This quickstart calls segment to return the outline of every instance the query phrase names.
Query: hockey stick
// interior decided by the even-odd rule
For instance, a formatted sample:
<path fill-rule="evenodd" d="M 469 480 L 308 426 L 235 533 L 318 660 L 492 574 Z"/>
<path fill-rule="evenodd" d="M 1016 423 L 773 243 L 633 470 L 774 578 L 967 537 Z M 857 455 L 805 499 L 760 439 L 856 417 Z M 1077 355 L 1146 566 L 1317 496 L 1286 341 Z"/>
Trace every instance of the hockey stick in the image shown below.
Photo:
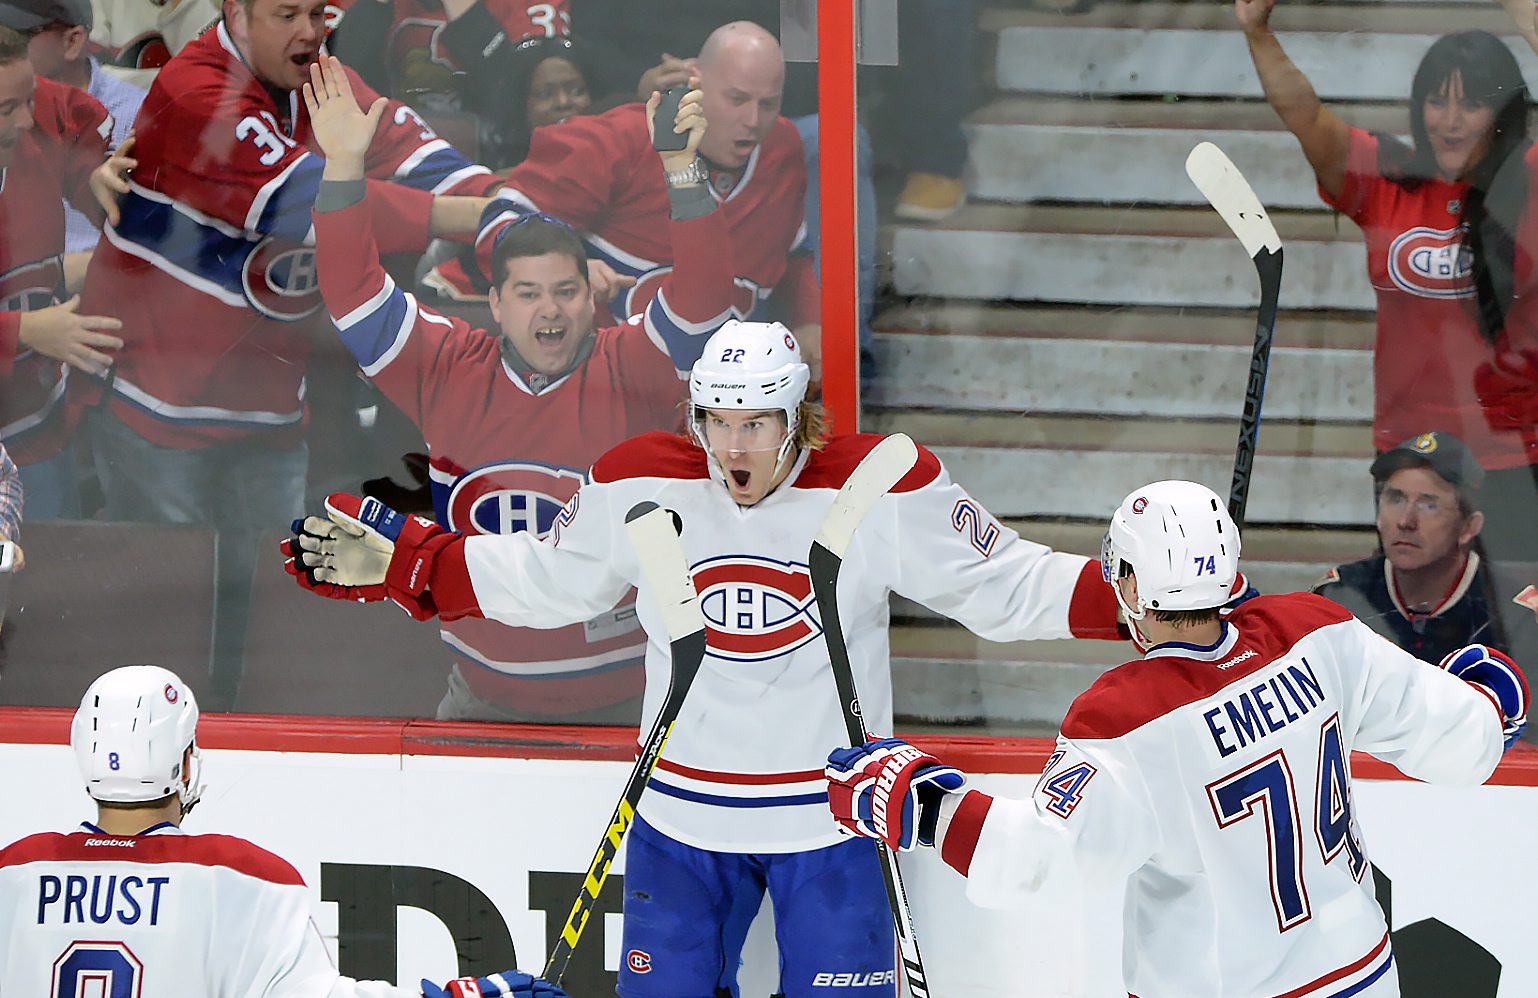
<path fill-rule="evenodd" d="M 1192 150 L 1186 161 L 1186 173 L 1245 247 L 1256 267 L 1261 289 L 1254 346 L 1252 352 L 1228 506 L 1235 523 L 1242 531 L 1257 444 L 1261 409 L 1278 306 L 1283 260 L 1282 243 L 1262 204 L 1239 170 L 1216 145 L 1203 141 Z"/>
<path fill-rule="evenodd" d="M 641 798 L 706 652 L 705 621 L 679 537 L 681 527 L 676 514 L 649 501 L 634 506 L 626 516 L 627 529 L 649 592 L 660 607 L 670 643 L 671 673 L 668 691 L 595 854 L 570 913 L 550 953 L 542 977 L 558 985 L 586 925 Z"/>
<path fill-rule="evenodd" d="M 887 493 L 916 465 L 918 450 L 912 439 L 900 433 L 886 437 L 864 457 L 837 494 L 809 552 L 809 568 L 848 737 L 853 746 L 863 745 L 869 738 L 861 713 L 857 690 L 837 607 L 837 583 L 844 556 L 856 529 L 878 500 Z M 914 928 L 911 911 L 895 853 L 877 841 L 888 898 L 911 998 L 929 998 L 930 992 Z"/>

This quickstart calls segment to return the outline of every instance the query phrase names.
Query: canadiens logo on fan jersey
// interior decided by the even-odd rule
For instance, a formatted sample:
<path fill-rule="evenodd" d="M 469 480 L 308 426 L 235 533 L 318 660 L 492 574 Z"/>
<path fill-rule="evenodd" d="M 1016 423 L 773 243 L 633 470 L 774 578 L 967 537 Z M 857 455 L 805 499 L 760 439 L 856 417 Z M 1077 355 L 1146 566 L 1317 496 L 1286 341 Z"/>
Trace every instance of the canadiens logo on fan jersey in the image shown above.
<path fill-rule="evenodd" d="M 693 575 L 707 625 L 708 642 L 712 654 L 728 660 L 746 662 L 764 661 L 785 655 L 821 636 L 821 622 L 814 616 L 815 602 L 807 565 L 745 555 L 735 555 L 710 559 L 694 566 Z"/>
<path fill-rule="evenodd" d="M 1471 256 L 1463 245 L 1460 228 L 1446 229 L 1417 227 L 1406 231 L 1392 241 L 1388 250 L 1388 275 L 1395 285 L 1408 293 L 1426 298 L 1447 299 L 1467 297 L 1473 294 L 1471 279 Z"/>
<path fill-rule="evenodd" d="M 452 530 L 466 533 L 491 534 L 531 532 L 541 539 L 549 534 L 561 512 L 583 483 L 584 475 L 575 471 L 532 463 L 504 462 L 484 465 L 466 472 L 455 481 L 447 501 L 448 526 Z"/>
<path fill-rule="evenodd" d="M 322 305 L 314 252 L 312 248 L 277 237 L 269 237 L 258 244 L 247 257 L 241 272 L 242 288 L 252 307 L 265 316 L 281 321 L 296 321 L 314 314 Z"/>
<path fill-rule="evenodd" d="M 622 310 L 616 310 L 617 317 L 621 319 L 642 314 L 661 290 L 667 277 L 672 273 L 673 266 L 658 266 L 637 275 L 637 283 L 624 294 Z M 740 276 L 735 277 L 730 309 L 731 315 L 745 320 L 752 317 L 768 293 L 750 279 Z"/>

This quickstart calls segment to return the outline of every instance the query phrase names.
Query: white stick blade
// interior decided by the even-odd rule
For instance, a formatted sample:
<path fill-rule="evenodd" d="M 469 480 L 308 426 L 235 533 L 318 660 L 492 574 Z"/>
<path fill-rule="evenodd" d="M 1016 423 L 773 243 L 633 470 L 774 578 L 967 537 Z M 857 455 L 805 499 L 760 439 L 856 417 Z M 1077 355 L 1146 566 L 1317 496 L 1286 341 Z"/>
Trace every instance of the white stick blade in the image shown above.
<path fill-rule="evenodd" d="M 661 507 L 655 507 L 642 515 L 627 520 L 626 528 L 637 554 L 640 567 L 652 597 L 660 608 L 669 639 L 674 640 L 704 629 L 705 623 L 685 554 L 670 511 Z"/>
<path fill-rule="evenodd" d="M 1194 147 L 1186 160 L 1186 171 L 1191 180 L 1222 217 L 1253 259 L 1264 248 L 1275 252 L 1281 249 L 1281 241 L 1264 207 L 1243 175 L 1221 149 L 1209 142 L 1203 142 Z"/>
<path fill-rule="evenodd" d="M 885 438 L 870 451 L 851 474 L 840 490 L 816 538 L 816 542 L 840 557 L 844 555 L 857 527 L 877 501 L 894 487 L 916 464 L 918 457 L 917 445 L 905 434 L 897 433 Z"/>

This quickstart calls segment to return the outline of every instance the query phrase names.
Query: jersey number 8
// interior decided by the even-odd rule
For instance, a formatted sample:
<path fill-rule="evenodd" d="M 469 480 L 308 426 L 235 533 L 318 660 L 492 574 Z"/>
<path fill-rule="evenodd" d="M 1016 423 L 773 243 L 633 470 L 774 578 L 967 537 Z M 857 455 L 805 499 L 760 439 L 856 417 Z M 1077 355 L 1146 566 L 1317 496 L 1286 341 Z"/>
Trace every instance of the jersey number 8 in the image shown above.
<path fill-rule="evenodd" d="M 78 941 L 71 944 L 54 963 L 51 998 L 141 998 L 143 966 L 125 944 L 112 942 Z"/>

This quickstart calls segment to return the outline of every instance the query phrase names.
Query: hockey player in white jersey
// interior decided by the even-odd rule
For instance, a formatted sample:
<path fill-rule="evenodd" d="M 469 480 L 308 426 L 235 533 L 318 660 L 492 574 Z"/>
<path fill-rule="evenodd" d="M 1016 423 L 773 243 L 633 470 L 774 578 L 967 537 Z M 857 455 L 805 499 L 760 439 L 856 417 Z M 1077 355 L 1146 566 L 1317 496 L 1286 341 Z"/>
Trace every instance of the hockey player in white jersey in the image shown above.
<path fill-rule="evenodd" d="M 395 599 L 419 615 L 481 615 L 519 626 L 552 627 L 589 618 L 638 585 L 637 611 L 649 639 L 643 729 L 650 725 L 668 685 L 668 638 L 621 525 L 635 503 L 651 500 L 681 515 L 683 544 L 708 623 L 708 652 L 657 766 L 628 839 L 619 992 L 627 998 L 711 998 L 735 994 L 742 939 L 766 889 L 773 901 L 782 963 L 781 992 L 791 998 L 895 994 L 894 942 L 875 851 L 845 838 L 828 822 L 822 768 L 828 749 L 846 738 L 806 563 L 812 540 L 841 485 L 880 436 L 827 436 L 819 406 L 805 401 L 809 372 L 790 333 L 781 324 L 729 322 L 712 336 L 691 375 L 691 437 L 658 432 L 633 438 L 601 458 L 544 543 L 525 535 L 463 537 L 351 497 L 331 496 L 327 510 L 345 531 L 318 517 L 305 520 L 299 561 L 288 564 L 302 584 L 344 598 Z M 917 465 L 872 512 L 847 553 L 839 603 L 866 716 L 877 727 L 892 724 L 887 596 L 898 591 L 996 640 L 1118 636 L 1115 602 L 1092 559 L 1050 551 L 1002 526 L 949 477 L 934 454 L 922 450 Z"/>
<path fill-rule="evenodd" d="M 1310 594 L 1258 596 L 1220 617 L 1238 566 L 1239 534 L 1217 495 L 1195 483 L 1165 481 L 1131 492 L 1115 513 L 1103 546 L 1103 576 L 1149 646 L 1143 658 L 1107 672 L 1073 704 L 1031 800 L 1008 800 L 965 788 L 958 772 L 896 738 L 832 752 L 826 769 L 831 809 L 840 827 L 905 850 L 925 844 L 966 877 L 968 898 L 988 908 L 1027 903 L 1056 873 L 1111 886 L 1126 881 L 1123 970 L 1127 989 L 1141 998 L 1284 995 L 1294 998 L 1382 998 L 1399 994 L 1386 922 L 1373 896 L 1368 856 L 1353 810 L 1350 752 L 1365 751 L 1428 783 L 1482 784 L 1526 722 L 1527 687 L 1519 668 L 1500 652 L 1475 644 L 1450 655 L 1440 670 L 1398 649 L 1328 599 Z"/>
<path fill-rule="evenodd" d="M 183 833 L 181 823 L 200 796 L 200 755 L 196 739 L 198 709 L 193 694 L 174 673 L 153 665 L 130 665 L 107 672 L 89 687 L 73 720 L 70 740 L 89 795 L 97 802 L 97 819 L 74 832 L 33 834 L 0 850 L 0 997 L 13 998 L 462 998 L 478 995 L 518 998 L 565 998 L 560 988 L 516 971 L 412 989 L 340 976 L 311 917 L 310 892 L 292 865 L 246 840 L 227 835 Z"/>

